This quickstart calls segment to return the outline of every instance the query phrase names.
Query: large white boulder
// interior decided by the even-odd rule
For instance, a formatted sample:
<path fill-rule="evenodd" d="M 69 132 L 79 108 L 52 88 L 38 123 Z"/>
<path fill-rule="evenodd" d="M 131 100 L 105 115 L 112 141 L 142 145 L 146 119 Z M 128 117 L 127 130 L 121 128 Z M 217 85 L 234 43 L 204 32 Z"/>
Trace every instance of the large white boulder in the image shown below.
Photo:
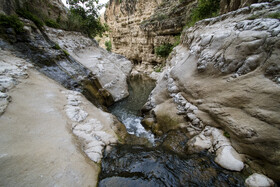
<path fill-rule="evenodd" d="M 227 170 L 237 171 L 241 171 L 244 167 L 244 163 L 243 163 L 241 158 L 239 155 L 232 146 L 226 146 L 221 148 L 216 152 L 216 156 L 215 161 L 217 163 L 224 168 L 229 169 Z"/>
<path fill-rule="evenodd" d="M 248 187 L 270 187 L 274 186 L 274 181 L 262 174 L 255 173 L 251 175 L 245 180 L 245 185 Z"/>

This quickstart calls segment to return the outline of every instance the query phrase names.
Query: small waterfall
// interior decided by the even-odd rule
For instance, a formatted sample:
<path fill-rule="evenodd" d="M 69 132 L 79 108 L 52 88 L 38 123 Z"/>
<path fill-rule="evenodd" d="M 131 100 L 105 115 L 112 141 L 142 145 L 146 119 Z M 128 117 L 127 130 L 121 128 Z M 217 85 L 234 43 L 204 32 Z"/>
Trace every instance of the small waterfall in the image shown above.
<path fill-rule="evenodd" d="M 141 114 L 140 111 L 143 106 L 146 102 L 148 98 L 150 93 L 155 86 L 155 81 L 154 81 L 149 78 L 142 76 L 132 76 L 129 80 L 129 93 L 130 93 L 129 97 L 115 104 L 111 107 L 109 109 L 113 114 L 117 116 L 120 121 L 125 125 L 128 133 L 131 134 L 135 135 L 139 137 L 147 138 L 152 144 L 155 142 L 155 138 L 153 134 L 149 131 L 148 131 L 142 126 L 141 121 L 143 119 L 140 114 Z"/>

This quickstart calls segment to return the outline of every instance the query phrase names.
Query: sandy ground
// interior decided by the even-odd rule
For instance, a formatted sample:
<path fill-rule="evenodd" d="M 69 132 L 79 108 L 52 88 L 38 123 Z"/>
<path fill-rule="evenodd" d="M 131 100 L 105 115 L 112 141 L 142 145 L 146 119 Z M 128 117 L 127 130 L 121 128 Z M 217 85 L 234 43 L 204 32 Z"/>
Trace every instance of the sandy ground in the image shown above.
<path fill-rule="evenodd" d="M 95 186 L 97 181 L 97 175 L 100 168 L 88 159 L 81 151 L 77 142 L 71 132 L 71 124 L 66 122 L 68 119 L 63 109 L 64 105 L 67 103 L 65 95 L 61 91 L 66 90 L 52 80 L 33 70 L 28 70 L 29 78 L 24 80 L 8 93 L 13 98 L 6 111 L 0 118 L 0 186 Z"/>

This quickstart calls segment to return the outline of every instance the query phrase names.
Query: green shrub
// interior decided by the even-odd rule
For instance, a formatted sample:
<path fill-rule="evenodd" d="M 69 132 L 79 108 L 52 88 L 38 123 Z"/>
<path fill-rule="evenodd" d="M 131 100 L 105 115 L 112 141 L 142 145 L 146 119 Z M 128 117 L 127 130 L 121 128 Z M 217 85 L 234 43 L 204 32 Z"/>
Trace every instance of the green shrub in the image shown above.
<path fill-rule="evenodd" d="M 70 56 L 69 52 L 67 50 L 63 49 L 63 51 L 66 56 Z"/>
<path fill-rule="evenodd" d="M 157 72 L 161 72 L 163 67 L 163 65 L 158 65 L 154 67 L 154 71 Z"/>
<path fill-rule="evenodd" d="M 223 134 L 225 137 L 230 138 L 230 135 L 226 130 Z"/>
<path fill-rule="evenodd" d="M 29 11 L 25 9 L 18 9 L 16 12 L 18 15 L 22 17 L 30 20 L 34 22 L 34 23 L 37 27 L 42 28 L 44 24 L 42 20 L 37 17 L 37 16 L 33 14 Z"/>
<path fill-rule="evenodd" d="M 217 16 L 219 11 L 220 5 L 220 0 L 199 0 L 197 6 L 191 13 L 191 19 L 188 23 L 188 26 L 193 26 L 197 21 L 208 18 L 212 17 Z"/>
<path fill-rule="evenodd" d="M 62 48 L 56 43 L 52 48 L 56 50 L 60 50 Z"/>
<path fill-rule="evenodd" d="M 105 42 L 106 49 L 107 51 L 111 51 L 112 49 L 112 44 L 110 40 Z"/>
<path fill-rule="evenodd" d="M 46 21 L 45 19 L 45 24 L 49 27 L 56 28 L 60 28 L 60 26 L 56 21 L 51 19 L 47 19 Z"/>
<path fill-rule="evenodd" d="M 168 18 L 168 16 L 164 14 L 161 14 L 156 17 L 155 18 L 156 21 L 160 21 L 164 20 Z"/>
<path fill-rule="evenodd" d="M 98 0 L 68 0 L 68 4 L 70 5 L 70 9 L 68 15 L 67 31 L 68 30 L 70 30 L 82 32 L 86 34 L 90 37 L 92 38 L 98 35 L 101 36 L 106 30 L 105 26 L 101 23 L 99 16 L 98 11 L 102 6 L 98 6 L 95 4 L 98 4 Z"/>
<path fill-rule="evenodd" d="M 272 13 L 267 16 L 267 18 L 269 18 L 280 19 L 280 12 L 274 12 L 276 13 Z"/>
<path fill-rule="evenodd" d="M 1 27 L 5 27 L 9 28 L 9 27 L 14 29 L 16 33 L 24 32 L 23 31 L 23 27 L 24 25 L 17 16 L 13 15 L 9 16 L 3 15 L 5 14 L 0 14 L 0 23 Z"/>
<path fill-rule="evenodd" d="M 247 18 L 248 20 L 252 20 L 262 17 L 260 15 L 253 15 Z"/>
<path fill-rule="evenodd" d="M 173 45 L 173 48 L 180 44 L 180 36 L 181 34 L 175 36 L 175 41 Z"/>
<path fill-rule="evenodd" d="M 172 44 L 168 43 L 169 44 L 164 44 L 159 46 L 155 48 L 155 51 L 156 55 L 164 58 L 168 57 L 168 56 L 171 52 L 174 46 Z"/>

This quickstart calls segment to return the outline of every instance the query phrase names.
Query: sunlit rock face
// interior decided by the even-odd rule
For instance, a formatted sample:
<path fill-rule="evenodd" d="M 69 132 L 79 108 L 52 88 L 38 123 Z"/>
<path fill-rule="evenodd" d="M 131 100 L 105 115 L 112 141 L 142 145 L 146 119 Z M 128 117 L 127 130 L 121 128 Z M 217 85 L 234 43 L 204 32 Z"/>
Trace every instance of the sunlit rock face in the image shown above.
<path fill-rule="evenodd" d="M 194 5 L 196 1 L 181 1 L 177 0 L 173 1 L 167 0 L 157 0 L 153 1 L 137 0 L 139 1 L 133 0 L 131 1 L 125 0 L 119 3 L 119 1 L 111 0 L 109 3 L 105 13 L 105 20 L 110 28 L 110 36 L 113 46 L 113 51 L 123 55 L 136 63 L 143 63 L 147 66 L 150 64 L 164 63 L 165 59 L 156 56 L 155 52 L 155 48 L 160 45 L 168 43 L 175 43 L 175 36 L 179 35 L 185 26 L 187 17 L 190 15 L 190 10 Z"/>

